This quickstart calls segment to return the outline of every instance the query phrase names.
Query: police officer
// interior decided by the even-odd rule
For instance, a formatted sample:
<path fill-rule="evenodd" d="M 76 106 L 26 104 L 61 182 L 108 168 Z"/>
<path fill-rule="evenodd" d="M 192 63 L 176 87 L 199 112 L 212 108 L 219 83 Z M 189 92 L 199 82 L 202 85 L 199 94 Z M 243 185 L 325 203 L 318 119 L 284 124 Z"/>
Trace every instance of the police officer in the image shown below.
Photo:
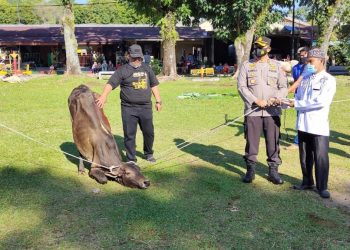
<path fill-rule="evenodd" d="M 271 50 L 270 44 L 272 40 L 266 37 L 260 37 L 254 41 L 254 52 L 256 59 L 244 62 L 241 67 L 238 79 L 238 90 L 245 104 L 245 113 L 249 112 L 257 106 L 259 109 L 245 117 L 244 124 L 246 143 L 244 159 L 246 163 L 247 171 L 245 176 L 243 182 L 248 183 L 252 182 L 255 177 L 255 170 L 259 148 L 259 142 L 261 133 L 263 133 L 265 138 L 267 154 L 267 161 L 269 168 L 268 180 L 275 184 L 282 184 L 283 182 L 278 173 L 278 167 L 281 163 L 279 146 L 280 128 L 280 115 L 281 111 L 280 107 L 268 105 L 270 98 L 284 98 L 287 94 L 287 78 L 280 65 L 276 60 L 269 59 L 268 54 Z"/>
<path fill-rule="evenodd" d="M 328 190 L 329 160 L 328 156 L 329 146 L 329 125 L 328 116 L 331 103 L 336 90 L 336 82 L 335 78 L 325 71 L 324 65 L 326 57 L 325 52 L 318 48 L 314 48 L 308 52 L 309 65 L 307 65 L 307 69 L 303 71 L 304 76 L 297 90 L 295 101 L 291 103 L 298 112 L 297 126 L 299 141 L 299 152 L 301 167 L 303 178 L 301 185 L 292 187 L 295 189 L 300 190 L 314 189 L 313 168 L 315 164 L 316 188 L 322 198 L 329 198 L 330 194 Z"/>
<path fill-rule="evenodd" d="M 155 107 L 157 111 L 161 110 L 162 104 L 159 89 L 158 87 L 159 83 L 151 67 L 143 63 L 143 55 L 141 47 L 136 44 L 129 47 L 128 52 L 129 63 L 125 64 L 117 69 L 111 77 L 105 86 L 102 94 L 96 101 L 97 105 L 101 108 L 103 107 L 110 92 L 120 85 L 121 91 L 120 93 L 122 118 L 124 134 L 124 143 L 126 151 L 127 160 L 136 162 L 136 146 L 135 141 L 138 123 L 143 134 L 144 143 L 143 147 L 145 159 L 151 162 L 155 162 L 156 161 L 153 155 L 154 129 L 153 123 L 151 95 L 154 95 L 156 102 Z"/>

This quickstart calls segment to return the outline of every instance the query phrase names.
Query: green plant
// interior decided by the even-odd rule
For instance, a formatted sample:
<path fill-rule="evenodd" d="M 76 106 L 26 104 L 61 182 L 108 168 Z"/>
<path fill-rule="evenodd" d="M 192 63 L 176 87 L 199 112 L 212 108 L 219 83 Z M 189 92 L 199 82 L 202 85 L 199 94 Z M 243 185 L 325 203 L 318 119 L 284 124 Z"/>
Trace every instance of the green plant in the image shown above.
<path fill-rule="evenodd" d="M 150 64 L 152 69 L 156 75 L 160 74 L 162 70 L 162 66 L 161 61 L 157 59 L 153 59 Z"/>

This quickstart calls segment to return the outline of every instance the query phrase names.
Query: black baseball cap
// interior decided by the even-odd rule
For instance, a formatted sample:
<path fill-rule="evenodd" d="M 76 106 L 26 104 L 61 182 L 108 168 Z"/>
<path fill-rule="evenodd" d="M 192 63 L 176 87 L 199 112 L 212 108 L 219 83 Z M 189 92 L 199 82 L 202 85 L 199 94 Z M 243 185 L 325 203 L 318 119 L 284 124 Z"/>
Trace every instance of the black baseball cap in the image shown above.
<path fill-rule="evenodd" d="M 130 57 L 134 58 L 138 58 L 138 57 L 142 58 L 143 56 L 142 50 L 141 46 L 137 44 L 134 44 L 130 46 L 128 50 Z"/>

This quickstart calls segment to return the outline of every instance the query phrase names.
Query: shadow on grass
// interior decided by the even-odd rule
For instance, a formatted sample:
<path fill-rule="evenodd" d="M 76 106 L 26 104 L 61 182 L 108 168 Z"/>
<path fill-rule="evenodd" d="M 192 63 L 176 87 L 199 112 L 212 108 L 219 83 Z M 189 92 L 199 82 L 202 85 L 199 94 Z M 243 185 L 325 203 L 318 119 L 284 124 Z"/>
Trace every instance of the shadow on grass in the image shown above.
<path fill-rule="evenodd" d="M 272 234 L 274 247 L 285 248 L 341 247 L 349 246 L 350 242 L 346 239 L 350 229 L 342 223 L 348 218 L 334 210 L 325 208 L 312 194 L 289 192 L 271 192 L 241 184 L 236 176 L 200 166 L 192 167 L 188 166 L 186 173 L 155 173 L 150 177 L 154 185 L 148 190 L 128 189 L 110 181 L 105 187 L 77 175 L 57 175 L 50 173 L 49 166 L 31 170 L 21 166 L 1 166 L 0 173 L 1 194 L 0 201 L 4 220 L 0 226 L 1 241 L 0 248 L 5 249 L 41 248 L 112 249 L 155 249 L 174 248 L 187 249 L 210 248 L 248 248 L 258 244 L 262 248 L 271 247 Z M 97 187 L 102 190 L 96 194 L 91 191 Z"/>
<path fill-rule="evenodd" d="M 194 156 L 199 158 L 204 161 L 217 166 L 222 167 L 229 171 L 233 172 L 237 174 L 242 178 L 245 174 L 246 165 L 241 154 L 239 154 L 231 150 L 227 150 L 221 147 L 214 145 L 206 145 L 195 143 L 193 143 L 188 146 L 181 149 L 183 151 Z M 261 177 L 266 178 L 268 173 L 268 166 L 258 162 L 256 170 L 256 174 L 260 175 Z M 288 175 L 282 174 L 281 173 L 281 177 L 286 181 L 293 184 L 299 184 L 300 180 Z M 174 141 L 176 145 L 186 142 L 182 139 L 176 138 Z M 241 167 L 243 170 L 242 172 Z"/>
<path fill-rule="evenodd" d="M 288 128 L 283 128 L 283 123 L 280 130 L 280 147 L 286 147 L 292 145 L 294 140 L 294 135 L 298 132 L 294 129 Z M 345 146 L 350 146 L 350 135 L 349 135 L 332 130 L 331 129 L 329 139 L 331 143 L 333 143 Z M 331 147 L 330 146 L 329 151 L 330 153 L 346 158 L 350 158 L 350 153 L 337 148 Z M 229 125 L 230 127 L 238 129 L 234 136 L 240 136 L 244 134 L 244 123 L 242 122 L 236 122 L 233 124 Z M 261 139 L 263 139 L 263 136 L 261 136 Z"/>
<path fill-rule="evenodd" d="M 124 137 L 118 135 L 114 135 L 114 137 L 116 141 L 120 151 L 123 161 L 127 161 L 125 148 L 124 143 Z M 136 144 L 136 156 L 140 158 L 143 158 L 144 156 L 144 154 L 140 151 L 138 149 L 139 148 Z M 141 144 L 141 150 L 143 148 L 143 144 Z"/>

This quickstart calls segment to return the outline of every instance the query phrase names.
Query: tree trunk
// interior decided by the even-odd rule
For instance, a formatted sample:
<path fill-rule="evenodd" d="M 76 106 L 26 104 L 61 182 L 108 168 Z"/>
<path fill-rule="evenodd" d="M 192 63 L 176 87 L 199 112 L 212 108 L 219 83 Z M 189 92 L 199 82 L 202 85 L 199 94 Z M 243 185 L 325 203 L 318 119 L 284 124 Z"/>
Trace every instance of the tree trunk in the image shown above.
<path fill-rule="evenodd" d="M 254 35 L 256 30 L 256 26 L 254 23 L 251 28 L 246 32 L 245 36 L 244 53 L 242 60 L 242 62 L 249 60 L 250 56 L 250 52 L 251 50 L 254 37 Z"/>
<path fill-rule="evenodd" d="M 340 11 L 341 12 L 342 12 L 340 8 L 341 6 L 341 0 L 337 0 L 334 5 L 332 14 L 328 21 L 326 29 L 323 32 L 323 34 L 321 48 L 327 55 L 330 40 L 333 30 L 338 21 L 338 19 L 341 15 Z"/>
<path fill-rule="evenodd" d="M 258 15 L 255 23 L 253 23 L 251 27 L 247 30 L 244 36 L 244 39 L 242 36 L 237 38 L 235 42 L 236 55 L 237 61 L 237 70 L 234 75 L 234 79 L 238 76 L 240 65 L 245 61 L 249 60 L 252 43 L 253 43 L 254 35 L 257 29 L 258 25 L 261 25 L 265 18 L 267 13 L 272 5 L 273 1 L 272 0 L 268 0 L 267 2 L 261 11 Z"/>
<path fill-rule="evenodd" d="M 254 36 L 254 33 L 256 29 L 256 25 L 253 25 L 246 33 L 244 37 L 245 38 L 239 37 L 235 40 L 235 45 L 237 64 L 237 68 L 235 73 L 233 77 L 235 78 L 238 76 L 239 70 L 240 67 L 243 62 L 249 60 L 251 48 Z"/>
<path fill-rule="evenodd" d="M 238 76 L 240 67 L 243 62 L 243 59 L 245 51 L 245 44 L 242 38 L 243 37 L 237 37 L 234 42 L 235 51 L 236 55 L 236 62 L 237 66 L 234 76 L 233 74 L 233 78 L 237 78 Z"/>
<path fill-rule="evenodd" d="M 162 72 L 164 76 L 174 77 L 175 78 L 177 77 L 176 64 L 175 44 L 175 41 L 168 40 L 164 40 L 163 43 L 163 52 L 164 50 L 163 59 L 163 67 Z"/>
<path fill-rule="evenodd" d="M 244 39 L 241 38 L 243 37 L 239 37 L 235 39 L 234 43 L 236 55 L 236 57 L 237 63 L 236 61 L 238 68 L 243 63 L 243 59 L 245 51 L 245 46 Z"/>
<path fill-rule="evenodd" d="M 64 13 L 62 19 L 62 23 L 63 27 L 65 44 L 66 56 L 66 62 L 67 74 L 77 75 L 82 73 L 81 72 L 80 65 L 78 56 L 77 51 L 78 44 L 75 35 L 75 30 L 74 15 L 72 10 L 72 6 L 70 4 L 64 6 Z"/>
<path fill-rule="evenodd" d="M 177 37 L 178 39 L 178 34 L 175 28 L 176 18 L 175 19 L 175 14 L 169 11 L 163 19 L 161 25 L 161 31 L 160 31 L 162 39 L 163 49 L 163 63 L 162 74 L 173 79 L 177 79 L 176 60 L 175 48 Z"/>

